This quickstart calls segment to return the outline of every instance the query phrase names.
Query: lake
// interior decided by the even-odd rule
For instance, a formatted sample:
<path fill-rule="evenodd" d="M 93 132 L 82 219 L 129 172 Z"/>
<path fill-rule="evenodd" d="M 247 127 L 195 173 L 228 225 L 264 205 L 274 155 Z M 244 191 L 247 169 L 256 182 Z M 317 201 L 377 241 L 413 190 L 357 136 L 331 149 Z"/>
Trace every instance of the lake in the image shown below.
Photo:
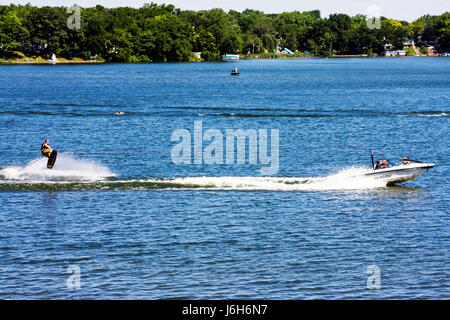
<path fill-rule="evenodd" d="M 353 59 L 310 59 L 244 60 L 234 63 L 200 63 L 0 66 L 0 146 L 3 151 L 0 163 L 0 253 L 0 299 L 448 299 L 450 268 L 449 206 L 450 58 L 357 58 Z M 393 187 L 353 176 L 371 167 L 370 147 L 377 158 L 400 162 L 402 156 L 436 164 L 434 168 L 417 179 Z M 46 138 L 59 153 L 54 168 L 49 170 L 39 148 Z M 239 150 L 231 135 L 240 131 L 254 135 L 256 145 L 249 143 Z M 229 75 L 236 65 L 241 76 Z"/>

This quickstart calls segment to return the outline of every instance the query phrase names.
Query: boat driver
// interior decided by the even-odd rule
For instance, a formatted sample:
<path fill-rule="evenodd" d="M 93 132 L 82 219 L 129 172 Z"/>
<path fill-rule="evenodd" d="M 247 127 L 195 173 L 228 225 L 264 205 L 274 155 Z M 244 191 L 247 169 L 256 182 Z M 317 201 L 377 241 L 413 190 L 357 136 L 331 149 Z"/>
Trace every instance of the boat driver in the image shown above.
<path fill-rule="evenodd" d="M 403 157 L 403 160 L 402 165 L 405 165 L 409 164 L 409 159 L 407 157 Z"/>
<path fill-rule="evenodd" d="M 381 168 L 381 164 L 382 164 L 381 160 L 377 160 L 377 162 L 375 168 L 376 169 L 380 169 Z"/>

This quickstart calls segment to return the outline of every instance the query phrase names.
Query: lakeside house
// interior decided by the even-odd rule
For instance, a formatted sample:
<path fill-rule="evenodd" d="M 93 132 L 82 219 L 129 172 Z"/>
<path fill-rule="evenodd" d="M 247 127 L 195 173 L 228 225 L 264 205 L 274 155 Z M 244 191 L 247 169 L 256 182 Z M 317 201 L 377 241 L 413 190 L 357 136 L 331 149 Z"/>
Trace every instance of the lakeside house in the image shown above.
<path fill-rule="evenodd" d="M 384 44 L 384 50 L 383 55 L 387 57 L 400 56 L 406 56 L 406 51 L 410 49 L 414 50 L 416 56 L 419 56 L 420 54 L 415 42 L 413 39 L 404 38 L 402 43 L 404 50 L 399 50 L 395 49 L 393 45 L 389 43 Z M 432 40 L 423 41 L 420 36 L 418 38 L 420 46 L 426 45 L 426 56 L 449 56 L 449 52 L 442 52 L 439 47 L 438 42 L 439 44 L 439 38 L 437 37 Z"/>
<path fill-rule="evenodd" d="M 414 50 L 416 50 L 415 43 L 413 39 L 404 39 L 403 43 L 404 49 L 406 49 L 410 48 Z"/>
<path fill-rule="evenodd" d="M 388 43 L 384 45 L 384 53 L 383 55 L 387 57 L 402 56 L 406 56 L 406 51 L 404 50 L 395 50 L 393 49 L 393 45 L 389 43 Z"/>
<path fill-rule="evenodd" d="M 439 55 L 438 52 L 434 46 L 429 46 L 427 49 L 427 56 L 437 56 Z"/>
<path fill-rule="evenodd" d="M 384 52 L 384 56 L 388 57 L 399 56 L 406 56 L 406 51 L 404 50 L 389 50 L 391 51 L 386 51 Z"/>
<path fill-rule="evenodd" d="M 44 47 L 44 46 L 36 44 L 31 44 L 33 45 L 24 46 L 22 45 L 17 48 L 18 51 L 26 53 L 37 54 L 41 53 L 45 48 Z"/>
<path fill-rule="evenodd" d="M 200 59 L 201 57 L 202 52 L 192 52 L 192 55 L 196 58 Z"/>
<path fill-rule="evenodd" d="M 418 40 L 421 42 L 425 43 L 426 45 L 433 46 L 437 46 L 439 43 L 439 37 L 434 37 L 431 39 L 424 40 L 422 37 L 423 36 L 418 36 Z"/>

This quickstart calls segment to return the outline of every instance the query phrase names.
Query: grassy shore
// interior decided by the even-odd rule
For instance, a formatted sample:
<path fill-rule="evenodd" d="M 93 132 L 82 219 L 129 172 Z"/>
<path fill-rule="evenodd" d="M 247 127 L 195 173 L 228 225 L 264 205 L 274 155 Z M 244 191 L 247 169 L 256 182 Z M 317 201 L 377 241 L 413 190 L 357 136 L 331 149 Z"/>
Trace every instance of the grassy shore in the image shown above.
<path fill-rule="evenodd" d="M 104 60 L 84 60 L 80 58 L 73 58 L 69 59 L 57 57 L 56 61 L 50 61 L 47 59 L 37 55 L 27 56 L 20 52 L 15 51 L 11 58 L 5 59 L 0 59 L 0 64 L 71 64 L 94 63 L 104 63 Z"/>

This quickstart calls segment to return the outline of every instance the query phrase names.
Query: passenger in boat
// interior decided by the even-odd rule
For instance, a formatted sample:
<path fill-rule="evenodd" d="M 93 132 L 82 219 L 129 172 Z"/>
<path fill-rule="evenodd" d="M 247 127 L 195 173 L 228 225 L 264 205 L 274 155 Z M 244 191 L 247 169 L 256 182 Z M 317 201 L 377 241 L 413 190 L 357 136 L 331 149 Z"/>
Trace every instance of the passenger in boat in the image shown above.
<path fill-rule="evenodd" d="M 405 165 L 409 164 L 409 159 L 407 157 L 403 157 L 403 160 L 402 165 Z"/>
<path fill-rule="evenodd" d="M 381 164 L 381 168 L 387 168 L 388 166 L 387 160 L 383 160 Z"/>

